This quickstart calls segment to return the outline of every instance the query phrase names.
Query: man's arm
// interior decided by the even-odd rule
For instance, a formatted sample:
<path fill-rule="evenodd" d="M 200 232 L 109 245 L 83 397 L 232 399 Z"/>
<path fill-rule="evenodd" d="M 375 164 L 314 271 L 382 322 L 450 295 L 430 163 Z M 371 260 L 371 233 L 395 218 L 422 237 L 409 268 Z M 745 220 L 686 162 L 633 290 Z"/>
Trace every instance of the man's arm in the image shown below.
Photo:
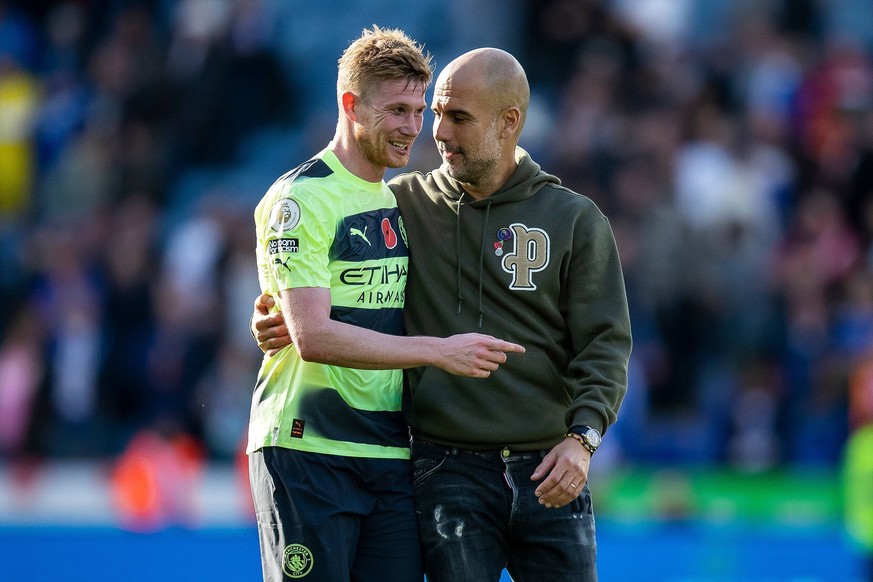
<path fill-rule="evenodd" d="M 632 345 L 630 322 L 621 266 L 612 232 L 607 220 L 603 217 L 575 235 L 582 243 L 574 254 L 578 259 L 571 262 L 565 285 L 570 298 L 567 319 L 572 337 L 571 359 L 568 368 L 570 376 L 577 379 L 571 391 L 573 401 L 565 417 L 567 426 L 590 426 L 604 433 L 614 421 L 627 387 L 627 367 Z M 591 455 L 585 447 L 574 438 L 565 437 L 544 458 L 531 477 L 535 480 L 543 479 L 535 491 L 540 503 L 549 507 L 558 507 L 574 500 L 588 480 Z"/>
<path fill-rule="evenodd" d="M 360 369 L 390 369 L 434 365 L 456 375 L 484 378 L 506 360 L 506 352 L 524 352 L 523 346 L 481 334 L 465 334 L 452 336 L 448 338 L 393 336 L 335 321 L 330 319 L 330 291 L 322 288 L 298 288 L 280 292 L 281 314 L 267 314 L 273 299 L 263 294 L 255 301 L 255 314 L 252 319 L 253 333 L 260 347 L 270 355 L 292 342 L 304 360 Z"/>

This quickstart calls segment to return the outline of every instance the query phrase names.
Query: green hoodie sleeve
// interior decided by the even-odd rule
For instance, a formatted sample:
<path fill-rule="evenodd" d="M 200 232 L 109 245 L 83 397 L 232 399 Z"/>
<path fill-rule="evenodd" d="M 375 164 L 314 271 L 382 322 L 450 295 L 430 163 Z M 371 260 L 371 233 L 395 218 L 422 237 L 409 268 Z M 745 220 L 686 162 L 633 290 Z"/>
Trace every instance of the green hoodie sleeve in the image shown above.
<path fill-rule="evenodd" d="M 616 419 L 616 415 L 627 389 L 627 368 L 632 346 L 630 322 L 622 269 L 612 230 L 606 217 L 599 213 L 595 220 L 577 220 L 574 236 L 573 252 L 566 272 L 566 284 L 562 291 L 561 308 L 566 311 L 566 317 L 571 336 L 573 356 L 568 365 L 568 375 L 573 379 L 570 394 L 572 402 L 565 416 L 566 426 L 583 425 L 594 427 L 604 433 Z"/>

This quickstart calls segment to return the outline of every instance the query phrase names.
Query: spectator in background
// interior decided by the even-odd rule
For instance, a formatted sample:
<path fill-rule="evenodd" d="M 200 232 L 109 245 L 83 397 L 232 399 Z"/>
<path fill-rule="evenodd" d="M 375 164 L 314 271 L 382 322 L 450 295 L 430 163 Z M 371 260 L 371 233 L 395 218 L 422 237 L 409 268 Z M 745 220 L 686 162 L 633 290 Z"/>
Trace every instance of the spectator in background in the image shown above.
<path fill-rule="evenodd" d="M 44 379 L 43 330 L 34 307 L 28 306 L 18 311 L 0 340 L 0 457 L 17 461 L 28 455 L 33 436 L 37 396 Z"/>
<path fill-rule="evenodd" d="M 176 5 L 173 13 L 172 32 L 166 64 L 167 79 L 175 97 L 173 102 L 163 102 L 169 111 L 176 134 L 171 145 L 173 164 L 227 163 L 232 162 L 236 146 L 251 129 L 277 119 L 293 119 L 296 111 L 295 93 L 287 84 L 269 44 L 273 27 L 273 18 L 262 2 L 205 2 L 197 0 L 184 0 Z"/>
<path fill-rule="evenodd" d="M 54 229 L 45 228 L 38 233 L 38 274 L 35 285 L 34 302 L 38 305 L 43 327 L 47 332 L 47 368 L 50 374 L 48 398 L 53 422 L 40 425 L 48 452 L 60 456 L 77 456 L 89 450 L 104 450 L 106 433 L 95 429 L 100 420 L 99 393 L 99 372 L 101 364 L 101 342 L 102 307 L 98 273 L 93 245 L 99 240 L 97 225 L 92 222 L 75 231 L 59 225 Z"/>
<path fill-rule="evenodd" d="M 0 49 L 0 223 L 22 218 L 32 202 L 31 198 L 36 167 L 36 160 L 34 138 L 34 122 L 37 115 L 39 100 L 38 80 L 16 60 L 15 55 Z"/>

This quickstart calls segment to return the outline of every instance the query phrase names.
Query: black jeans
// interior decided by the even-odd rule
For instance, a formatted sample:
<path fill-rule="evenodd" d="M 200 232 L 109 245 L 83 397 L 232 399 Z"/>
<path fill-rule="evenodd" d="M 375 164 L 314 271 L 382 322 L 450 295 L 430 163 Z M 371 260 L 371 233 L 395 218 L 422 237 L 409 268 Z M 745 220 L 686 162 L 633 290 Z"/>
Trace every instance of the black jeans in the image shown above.
<path fill-rule="evenodd" d="M 497 582 L 505 567 L 515 582 L 593 582 L 597 580 L 595 526 L 590 491 L 587 484 L 575 501 L 562 507 L 549 509 L 539 504 L 534 492 L 538 483 L 529 478 L 548 451 L 513 451 L 507 448 L 498 451 L 480 452 L 446 447 L 415 439 L 412 445 L 416 510 L 428 582 Z"/>

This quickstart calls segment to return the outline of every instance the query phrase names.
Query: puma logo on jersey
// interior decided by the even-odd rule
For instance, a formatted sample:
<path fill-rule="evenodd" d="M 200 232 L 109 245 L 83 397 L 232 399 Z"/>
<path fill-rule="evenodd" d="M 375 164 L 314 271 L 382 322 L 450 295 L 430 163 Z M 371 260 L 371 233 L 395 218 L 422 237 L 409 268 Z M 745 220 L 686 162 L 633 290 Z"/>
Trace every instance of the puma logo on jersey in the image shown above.
<path fill-rule="evenodd" d="M 291 270 L 287 263 L 291 258 L 291 257 L 286 258 L 283 262 L 278 256 L 274 260 L 274 264 L 284 266 L 290 272 Z"/>
<path fill-rule="evenodd" d="M 350 228 L 349 232 L 351 236 L 359 236 L 369 245 L 367 246 L 372 246 L 366 235 L 367 227 L 365 226 L 363 232 L 359 229 L 354 227 Z"/>

